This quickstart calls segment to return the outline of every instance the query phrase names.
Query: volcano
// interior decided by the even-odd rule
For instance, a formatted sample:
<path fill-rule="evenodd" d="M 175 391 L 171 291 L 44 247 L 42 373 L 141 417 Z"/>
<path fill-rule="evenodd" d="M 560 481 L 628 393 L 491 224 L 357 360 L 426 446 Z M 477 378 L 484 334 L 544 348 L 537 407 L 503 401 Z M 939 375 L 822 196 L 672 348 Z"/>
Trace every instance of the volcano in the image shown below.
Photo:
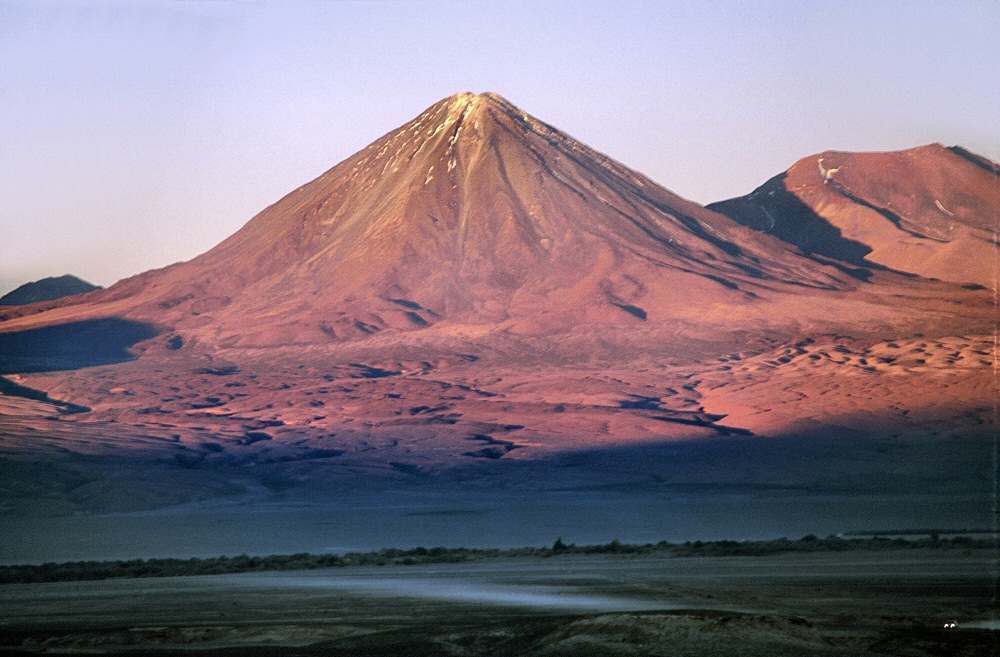
<path fill-rule="evenodd" d="M 805 307 L 783 311 L 769 306 L 808 296 L 811 291 L 850 290 L 857 285 L 847 271 L 823 264 L 676 195 L 527 114 L 496 95 L 463 93 L 446 99 L 263 211 L 229 239 L 192 261 L 134 277 L 57 314 L 61 317 L 121 316 L 154 323 L 222 347 L 253 347 L 352 341 L 385 331 L 406 332 L 441 324 L 478 333 L 497 330 L 526 335 L 557 335 L 582 325 L 628 326 L 638 321 L 709 324 L 714 317 L 726 324 L 735 311 L 748 318 L 761 315 L 765 324 L 780 324 L 779 317 L 808 315 Z"/>
<path fill-rule="evenodd" d="M 821 435 L 851 441 L 863 435 L 983 436 L 989 421 L 995 300 L 981 262 L 995 253 L 990 231 L 999 206 L 991 163 L 963 151 L 933 147 L 901 155 L 828 154 L 801 163 L 751 196 L 707 208 L 682 198 L 491 93 L 450 96 L 272 205 L 221 244 L 190 261 L 134 276 L 104 290 L 0 311 L 4 458 L 18 465 L 7 506 L 38 505 L 34 480 L 40 467 L 59 492 L 47 496 L 52 513 L 146 507 L 220 496 L 294 490 L 305 493 L 436 480 L 488 488 L 628 484 L 656 481 L 777 485 L 870 479 L 871 471 L 800 468 L 804 451 L 792 449 L 760 471 L 739 467 L 740 449 L 698 467 L 662 457 L 623 462 L 606 451 L 702 441 L 739 441 Z M 763 232 L 759 216 L 774 216 L 774 226 Z M 129 461 L 115 474 L 100 463 Z M 134 471 L 156 470 L 139 486 Z"/>
<path fill-rule="evenodd" d="M 962 148 L 933 144 L 903 151 L 879 153 L 848 153 L 831 151 L 803 159 L 750 194 L 708 206 L 746 225 L 782 238 L 809 253 L 822 255 L 855 264 L 880 267 L 965 284 L 997 288 L 997 217 L 994 209 L 1000 207 L 1000 166 Z"/>

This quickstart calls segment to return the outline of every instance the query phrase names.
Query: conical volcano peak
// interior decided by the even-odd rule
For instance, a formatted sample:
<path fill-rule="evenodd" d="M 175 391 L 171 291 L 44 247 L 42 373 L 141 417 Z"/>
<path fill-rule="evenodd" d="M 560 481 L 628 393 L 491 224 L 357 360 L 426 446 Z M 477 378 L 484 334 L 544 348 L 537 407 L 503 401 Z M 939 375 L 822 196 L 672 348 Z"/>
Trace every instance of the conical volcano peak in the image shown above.
<path fill-rule="evenodd" d="M 490 122 L 500 120 L 504 117 L 525 119 L 530 117 L 524 112 L 500 96 L 492 92 L 480 94 L 469 92 L 461 92 L 443 99 L 429 108 L 413 122 L 419 128 L 427 127 L 431 136 L 442 129 L 450 127 L 460 134 L 462 125 L 467 122 L 479 128 L 481 119 Z"/>
<path fill-rule="evenodd" d="M 465 122 L 471 124 L 481 136 L 489 132 L 491 124 L 502 123 L 509 132 L 523 136 L 529 133 L 535 133 L 544 137 L 550 141 L 568 141 L 569 136 L 534 117 L 495 92 L 486 92 L 479 94 L 468 92 L 461 92 L 443 99 L 426 110 L 414 121 L 410 125 L 418 128 L 429 127 L 431 134 L 448 126 L 456 130 L 456 134 L 460 136 L 460 129 Z"/>
<path fill-rule="evenodd" d="M 442 105 L 447 107 L 452 110 L 464 110 L 466 107 L 478 105 L 482 103 L 489 104 L 499 107 L 512 108 L 519 112 L 515 106 L 497 93 L 489 91 L 481 93 L 462 91 L 440 100 L 435 106 Z"/>
<path fill-rule="evenodd" d="M 439 126 L 444 127 L 456 124 L 456 129 L 460 129 L 463 122 L 467 119 L 474 116 L 478 117 L 488 102 L 485 96 L 469 92 L 460 92 L 441 101 L 429 110 L 437 121 Z M 437 107 L 441 107 L 441 112 L 432 112 Z"/>
<path fill-rule="evenodd" d="M 445 98 L 432 105 L 424 114 L 435 113 L 434 110 L 440 108 L 447 115 L 460 114 L 466 111 L 471 107 L 477 105 L 480 101 L 480 95 L 472 92 L 460 92 Z"/>
<path fill-rule="evenodd" d="M 414 118 L 267 208 L 222 244 L 189 262 L 122 282 L 93 299 L 113 299 L 118 312 L 232 347 L 352 341 L 409 331 L 500 331 L 551 336 L 578 327 L 636 322 L 707 321 L 704 308 L 711 308 L 720 322 L 736 311 L 742 316 L 791 290 L 848 290 L 857 280 L 835 268 L 801 256 L 774 238 L 762 236 L 675 194 L 520 109 L 497 94 L 462 92 L 438 101 Z M 960 212 L 950 198 L 939 196 L 948 211 Z M 266 318 L 248 327 L 247 318 Z"/>
<path fill-rule="evenodd" d="M 463 91 L 452 95 L 441 100 L 438 104 L 443 104 L 451 108 L 461 110 L 468 106 L 477 104 L 487 99 L 491 95 L 495 95 L 488 92 L 483 94 L 478 94 L 473 92 Z"/>

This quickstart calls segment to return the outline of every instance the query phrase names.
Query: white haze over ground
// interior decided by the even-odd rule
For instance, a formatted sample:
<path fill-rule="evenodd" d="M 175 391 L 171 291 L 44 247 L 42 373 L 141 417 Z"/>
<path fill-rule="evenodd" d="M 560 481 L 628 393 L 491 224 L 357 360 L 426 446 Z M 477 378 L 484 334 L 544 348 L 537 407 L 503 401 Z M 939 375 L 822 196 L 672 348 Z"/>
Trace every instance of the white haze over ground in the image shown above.
<path fill-rule="evenodd" d="M 682 195 L 704 203 L 744 194 L 804 156 L 827 149 L 888 151 L 931 142 L 958 143 L 995 160 L 1000 158 L 1000 88 L 993 78 L 1000 62 L 1000 5 L 994 2 L 925 3 L 905 2 L 472 2 L 7 2 L 0 2 L 0 287 L 1 294 L 29 280 L 71 272 L 99 285 L 200 254 L 238 229 L 252 215 L 440 99 L 459 91 L 493 91 Z"/>

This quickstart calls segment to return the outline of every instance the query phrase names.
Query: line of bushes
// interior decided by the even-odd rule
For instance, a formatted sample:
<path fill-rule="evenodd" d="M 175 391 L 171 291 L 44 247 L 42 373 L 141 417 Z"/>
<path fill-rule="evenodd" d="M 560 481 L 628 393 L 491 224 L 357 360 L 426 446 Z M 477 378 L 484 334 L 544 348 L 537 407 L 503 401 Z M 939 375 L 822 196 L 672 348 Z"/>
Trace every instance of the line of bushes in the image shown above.
<path fill-rule="evenodd" d="M 254 572 L 301 570 L 358 566 L 408 565 L 454 563 L 492 558 L 549 557 L 564 555 L 659 555 L 679 557 L 765 556 L 793 552 L 812 552 L 917 549 L 970 549 L 996 547 L 996 540 L 964 537 L 914 539 L 875 537 L 864 538 L 820 537 L 810 535 L 797 540 L 737 541 L 732 540 L 627 544 L 616 540 L 606 544 L 578 546 L 564 543 L 560 537 L 551 547 L 531 547 L 504 549 L 421 547 L 410 549 L 389 548 L 368 552 L 352 552 L 344 554 L 321 554 L 299 553 L 290 555 L 248 556 L 179 559 L 173 558 L 106 561 L 81 561 L 32 565 L 0 566 L 0 584 L 208 575 Z"/>

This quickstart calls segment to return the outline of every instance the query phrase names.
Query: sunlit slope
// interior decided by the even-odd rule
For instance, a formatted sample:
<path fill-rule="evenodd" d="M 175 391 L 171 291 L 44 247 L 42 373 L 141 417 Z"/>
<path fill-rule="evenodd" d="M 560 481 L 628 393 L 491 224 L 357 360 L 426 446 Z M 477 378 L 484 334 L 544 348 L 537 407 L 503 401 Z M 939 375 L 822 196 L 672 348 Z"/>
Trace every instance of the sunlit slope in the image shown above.
<path fill-rule="evenodd" d="M 946 148 L 937 143 L 904 151 L 877 153 L 827 152 L 798 161 L 793 167 L 746 196 L 708 206 L 744 224 L 797 245 L 805 251 L 859 265 L 876 265 L 925 277 L 997 289 L 1000 258 L 1000 166 L 959 147 Z"/>
<path fill-rule="evenodd" d="M 804 257 L 793 248 L 682 198 L 534 118 L 494 94 L 463 94 L 442 100 L 411 121 L 264 210 L 233 236 L 195 260 L 136 276 L 75 304 L 17 320 L 13 309 L 0 331 L 110 314 L 145 321 L 219 347 L 343 343 L 379 334 L 427 330 L 436 336 L 503 331 L 521 335 L 555 336 L 584 327 L 666 325 L 692 333 L 726 331 L 735 317 L 743 317 L 747 328 L 790 327 L 817 319 L 817 295 L 835 305 L 842 298 L 827 292 L 849 293 L 860 285 L 849 273 Z M 884 313 L 863 294 L 851 300 L 855 312 L 876 317 Z"/>

